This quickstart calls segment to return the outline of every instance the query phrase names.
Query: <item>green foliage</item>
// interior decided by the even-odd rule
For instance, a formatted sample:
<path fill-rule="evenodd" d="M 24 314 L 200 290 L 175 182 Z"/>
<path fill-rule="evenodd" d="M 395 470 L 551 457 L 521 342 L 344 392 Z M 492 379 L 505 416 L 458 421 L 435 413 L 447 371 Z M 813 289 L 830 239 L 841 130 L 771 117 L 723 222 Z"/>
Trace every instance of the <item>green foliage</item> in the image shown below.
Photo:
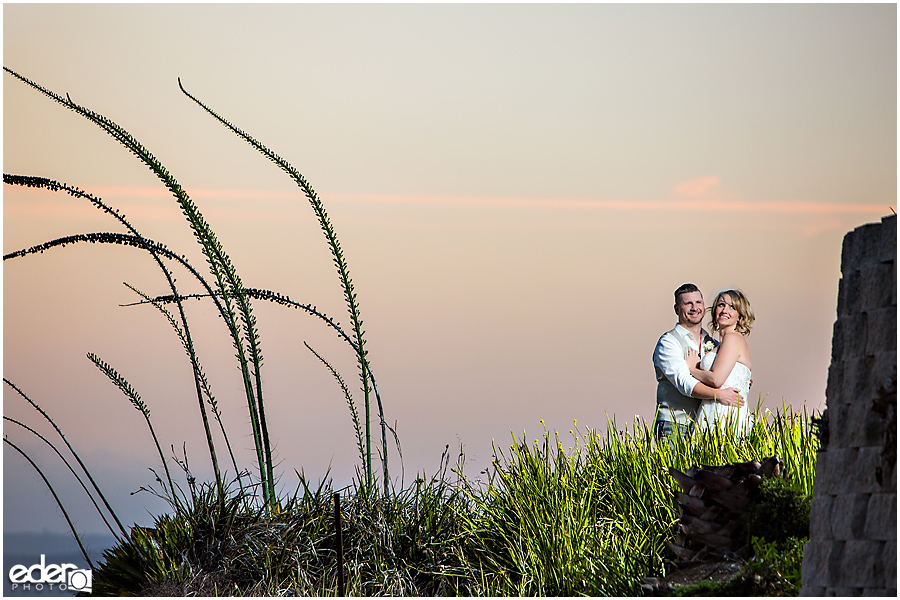
<path fill-rule="evenodd" d="M 770 543 L 783 544 L 792 538 L 809 538 L 811 497 L 797 490 L 790 481 L 780 478 L 770 478 L 763 481 L 758 489 L 758 497 L 751 505 L 749 511 L 748 532 L 751 537 L 764 539 Z"/>
<path fill-rule="evenodd" d="M 665 543 L 674 539 L 673 526 L 678 517 L 674 499 L 675 484 L 667 472 L 669 465 L 683 471 L 694 465 L 742 462 L 777 455 L 793 468 L 790 489 L 812 489 L 816 449 L 806 413 L 797 415 L 787 405 L 782 413 L 757 412 L 753 428 L 743 440 L 717 430 L 675 435 L 660 444 L 646 423 L 636 421 L 631 429 L 620 430 L 612 420 L 604 437 L 590 431 L 582 437 L 576 428 L 570 431 L 574 445 L 565 451 L 557 434 L 546 433 L 532 445 L 514 440 L 508 455 L 499 450 L 489 482 L 467 488 L 475 510 L 467 522 L 479 547 L 486 549 L 474 564 L 488 583 L 475 588 L 478 595 L 629 595 L 637 593 L 640 578 L 663 574 L 667 552 Z"/>
<path fill-rule="evenodd" d="M 739 574 L 727 581 L 721 582 L 705 581 L 690 585 L 679 586 L 673 591 L 672 596 L 706 596 L 729 597 L 770 596 L 798 596 L 801 585 L 803 546 L 809 539 L 790 538 L 781 543 L 768 542 L 760 538 L 753 538 L 754 557 L 745 565 Z"/>
<path fill-rule="evenodd" d="M 130 538 L 105 553 L 105 563 L 94 574 L 94 594 L 127 594 L 206 595 L 225 594 L 279 596 L 288 594 L 310 596 L 333 595 L 337 585 L 337 546 L 330 481 L 313 488 L 299 473 L 300 485 L 294 496 L 278 501 L 275 511 L 257 509 L 253 496 L 240 489 L 224 499 L 213 486 L 202 485 L 187 506 L 173 506 L 174 514 L 157 518 L 153 528 L 133 528 Z M 442 475 L 429 479 L 419 478 L 411 488 L 380 496 L 367 493 L 364 484 L 343 495 L 341 514 L 346 577 L 351 595 L 466 595 L 463 562 L 462 496 Z"/>
<path fill-rule="evenodd" d="M 752 538 L 752 544 L 755 556 L 748 566 L 748 570 L 773 591 L 785 592 L 777 595 L 798 595 L 801 584 L 803 553 L 804 546 L 809 540 L 808 535 L 801 537 L 791 537 L 777 541 L 771 541 L 761 538 Z"/>
<path fill-rule="evenodd" d="M 642 577 L 665 575 L 666 541 L 671 540 L 677 516 L 673 481 L 666 472 L 668 465 L 722 464 L 734 455 L 740 462 L 778 453 L 788 458 L 778 435 L 757 432 L 756 439 L 771 443 L 756 449 L 730 437 L 716 450 L 712 431 L 658 444 L 645 423 L 636 422 L 631 429 L 617 431 L 613 422 L 605 435 L 571 430 L 572 441 L 564 446 L 558 434 L 547 432 L 532 444 L 514 438 L 508 449 L 496 449 L 496 460 L 483 481 L 468 481 L 456 466 L 454 479 L 446 451 L 439 472 L 430 478 L 420 477 L 407 489 L 390 489 L 387 495 L 368 494 L 364 480 L 343 492 L 341 504 L 347 590 L 348 595 L 468 595 L 491 596 L 548 595 L 637 596 Z M 337 547 L 330 480 L 313 488 L 300 474 L 300 486 L 293 496 L 278 502 L 276 511 L 254 510 L 251 496 L 240 500 L 240 491 L 223 503 L 210 490 L 197 492 L 191 510 L 176 511 L 175 522 L 153 528 L 155 556 L 141 558 L 148 548 L 130 540 L 118 548 L 112 572 L 140 571 L 133 561 L 149 559 L 153 576 L 128 589 L 130 593 L 282 595 L 333 595 L 337 586 Z M 692 595 L 746 595 L 784 593 L 797 581 L 803 546 L 794 540 L 780 547 L 756 539 L 757 557 L 730 583 L 690 588 Z M 804 431 L 809 425 L 790 413 L 761 415 L 755 427 L 785 432 Z M 791 461 L 815 460 L 815 453 Z M 105 573 L 94 580 L 113 581 Z M 215 508 L 225 503 L 231 512 Z"/>
<path fill-rule="evenodd" d="M 532 446 L 524 442 L 513 443 L 508 457 L 496 449 L 495 476 L 484 486 L 471 485 L 467 488 L 474 510 L 465 520 L 476 545 L 485 550 L 475 560 L 475 569 L 486 582 L 475 587 L 479 595 L 569 595 L 582 594 L 605 596 L 625 591 L 633 593 L 643 566 L 638 554 L 628 551 L 644 544 L 644 522 L 625 521 L 624 515 L 613 516 L 610 500 L 615 494 L 616 482 L 595 457 L 578 451 L 565 452 L 557 435 L 552 439 L 546 431 L 543 441 Z"/>

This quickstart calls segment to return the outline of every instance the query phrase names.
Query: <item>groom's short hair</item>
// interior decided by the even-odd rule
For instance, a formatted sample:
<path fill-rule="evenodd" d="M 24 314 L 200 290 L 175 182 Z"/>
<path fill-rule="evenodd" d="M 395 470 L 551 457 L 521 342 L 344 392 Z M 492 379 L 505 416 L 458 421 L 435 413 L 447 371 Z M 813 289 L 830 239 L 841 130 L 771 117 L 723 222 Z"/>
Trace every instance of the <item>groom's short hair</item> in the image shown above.
<path fill-rule="evenodd" d="M 695 284 L 689 283 L 685 283 L 680 286 L 675 290 L 674 295 L 675 305 L 677 306 L 680 300 L 680 296 L 687 293 L 700 292 L 700 290 Z"/>

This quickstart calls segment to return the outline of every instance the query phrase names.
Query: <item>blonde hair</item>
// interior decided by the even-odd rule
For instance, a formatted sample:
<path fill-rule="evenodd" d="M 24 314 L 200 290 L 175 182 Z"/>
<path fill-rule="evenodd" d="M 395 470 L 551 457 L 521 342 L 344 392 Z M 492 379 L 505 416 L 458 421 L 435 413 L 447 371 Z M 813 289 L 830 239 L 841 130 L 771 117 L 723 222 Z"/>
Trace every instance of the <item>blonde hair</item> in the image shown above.
<path fill-rule="evenodd" d="M 735 331 L 745 336 L 750 334 L 751 327 L 755 319 L 750 303 L 746 296 L 740 290 L 732 289 L 719 292 L 709 309 L 711 314 L 710 330 L 714 332 L 720 331 L 715 316 L 715 310 L 716 306 L 725 294 L 729 296 L 738 315 Z"/>

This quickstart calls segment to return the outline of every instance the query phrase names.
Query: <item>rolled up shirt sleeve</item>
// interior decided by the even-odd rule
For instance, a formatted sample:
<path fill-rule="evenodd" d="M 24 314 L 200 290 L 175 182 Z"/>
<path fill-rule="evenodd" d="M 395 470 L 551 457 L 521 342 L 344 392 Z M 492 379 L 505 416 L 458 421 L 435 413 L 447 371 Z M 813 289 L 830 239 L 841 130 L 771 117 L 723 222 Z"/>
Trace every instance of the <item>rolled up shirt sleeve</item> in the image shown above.
<path fill-rule="evenodd" d="M 692 396 L 693 388 L 700 382 L 691 375 L 680 344 L 669 335 L 663 335 L 660 339 L 654 352 L 653 359 L 654 364 L 658 367 L 677 390 L 685 396 Z"/>

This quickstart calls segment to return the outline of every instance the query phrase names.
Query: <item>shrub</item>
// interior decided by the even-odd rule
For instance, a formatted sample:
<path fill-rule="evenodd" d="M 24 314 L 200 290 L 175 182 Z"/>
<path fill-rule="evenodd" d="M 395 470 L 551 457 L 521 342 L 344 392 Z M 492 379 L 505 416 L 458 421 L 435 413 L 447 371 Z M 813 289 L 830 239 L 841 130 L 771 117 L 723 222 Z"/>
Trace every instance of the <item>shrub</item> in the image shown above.
<path fill-rule="evenodd" d="M 759 497 L 749 508 L 748 534 L 751 539 L 755 537 L 783 546 L 792 538 L 805 538 L 809 536 L 811 498 L 793 487 L 789 479 L 771 478 L 763 481 L 758 489 Z"/>

